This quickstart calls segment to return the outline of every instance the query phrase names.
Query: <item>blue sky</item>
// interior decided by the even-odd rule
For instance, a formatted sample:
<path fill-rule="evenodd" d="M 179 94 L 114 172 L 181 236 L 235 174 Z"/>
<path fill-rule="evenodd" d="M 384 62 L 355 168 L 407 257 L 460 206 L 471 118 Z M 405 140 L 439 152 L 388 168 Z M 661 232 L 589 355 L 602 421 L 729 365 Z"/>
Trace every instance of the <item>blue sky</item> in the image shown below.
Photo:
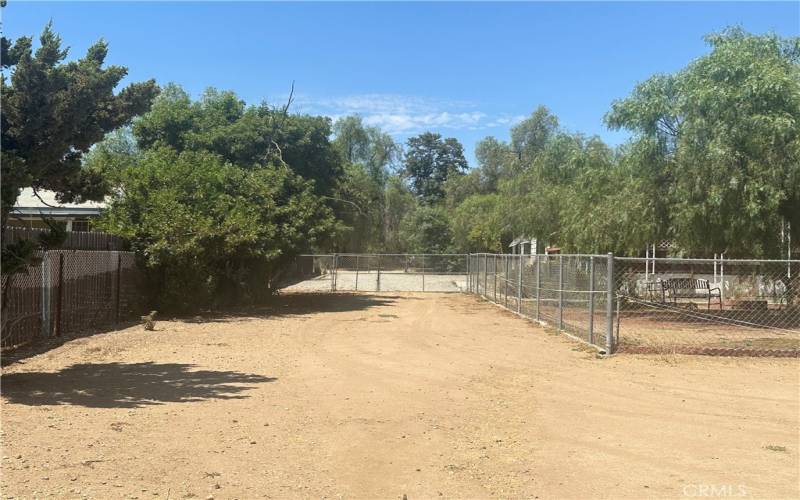
<path fill-rule="evenodd" d="M 128 66 L 128 82 L 154 78 L 160 83 L 177 82 L 196 97 L 207 86 L 233 90 L 248 102 L 282 103 L 294 79 L 296 92 L 295 111 L 336 116 L 358 112 L 369 123 L 381 126 L 401 141 L 428 129 L 459 138 L 465 146 L 471 163 L 474 143 L 489 134 L 507 140 L 511 126 L 542 103 L 549 107 L 567 129 L 598 135 L 614 145 L 625 141 L 627 133 L 608 131 L 601 121 L 611 102 L 628 94 L 635 84 L 657 72 L 674 72 L 708 51 L 702 35 L 737 24 L 754 33 L 773 31 L 785 36 L 800 35 L 800 2 L 767 3 L 269 3 L 11 2 L 2 12 L 5 36 L 37 35 L 50 18 L 74 57 L 82 55 L 90 44 L 103 36 L 110 44 L 108 63 Z"/>

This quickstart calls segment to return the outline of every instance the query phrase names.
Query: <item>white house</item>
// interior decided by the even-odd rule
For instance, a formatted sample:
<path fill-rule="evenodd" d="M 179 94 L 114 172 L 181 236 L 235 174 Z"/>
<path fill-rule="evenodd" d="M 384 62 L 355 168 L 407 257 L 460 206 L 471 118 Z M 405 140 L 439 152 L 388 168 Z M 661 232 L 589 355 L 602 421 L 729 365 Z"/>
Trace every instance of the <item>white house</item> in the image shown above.
<path fill-rule="evenodd" d="M 93 220 L 98 217 L 107 206 L 105 202 L 61 203 L 57 201 L 55 192 L 44 190 L 37 190 L 35 194 L 32 188 L 24 188 L 21 192 L 9 217 L 8 225 L 33 229 L 48 228 L 43 218 L 65 223 L 67 231 L 90 231 Z"/>

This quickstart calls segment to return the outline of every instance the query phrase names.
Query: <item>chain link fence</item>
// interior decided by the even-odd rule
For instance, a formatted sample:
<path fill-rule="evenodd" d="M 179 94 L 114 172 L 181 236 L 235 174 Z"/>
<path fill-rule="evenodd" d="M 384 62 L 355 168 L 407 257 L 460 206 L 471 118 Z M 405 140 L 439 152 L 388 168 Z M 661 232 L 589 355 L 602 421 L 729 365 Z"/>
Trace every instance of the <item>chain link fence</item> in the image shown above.
<path fill-rule="evenodd" d="M 608 255 L 530 255 L 470 254 L 468 290 L 523 316 L 553 327 L 595 347 L 602 352 L 669 353 L 797 357 L 800 353 L 800 260 L 775 261 L 759 260 L 622 258 Z"/>
<path fill-rule="evenodd" d="M 619 351 L 634 352 L 659 352 L 767 356 L 797 356 L 800 349 L 800 260 L 730 260 L 726 259 L 616 258 L 615 285 L 619 298 Z"/>
<path fill-rule="evenodd" d="M 133 252 L 105 251 L 49 251 L 38 254 L 37 264 L 28 268 L 25 272 L 2 277 L 2 333 L 0 345 L 7 348 L 65 334 L 114 324 L 122 320 L 132 318 L 141 313 L 143 306 L 143 276 L 136 264 Z"/>
<path fill-rule="evenodd" d="M 290 291 L 354 291 L 377 292 L 383 291 L 436 292 L 456 292 L 465 291 L 467 275 L 467 254 L 331 254 L 329 255 L 301 255 L 296 259 L 284 289 Z"/>
<path fill-rule="evenodd" d="M 613 309 L 608 306 L 613 303 L 613 291 L 608 287 L 609 257 L 586 255 L 519 255 L 497 254 L 470 254 L 468 290 L 525 317 L 553 327 L 604 352 L 613 352 L 614 346 L 613 323 Z"/>

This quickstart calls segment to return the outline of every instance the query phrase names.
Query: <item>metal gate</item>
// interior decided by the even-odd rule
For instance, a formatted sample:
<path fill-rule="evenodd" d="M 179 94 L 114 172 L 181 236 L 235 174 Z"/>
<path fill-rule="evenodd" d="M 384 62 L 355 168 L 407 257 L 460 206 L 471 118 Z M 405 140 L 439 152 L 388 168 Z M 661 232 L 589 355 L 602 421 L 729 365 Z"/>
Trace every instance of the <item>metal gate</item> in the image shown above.
<path fill-rule="evenodd" d="M 322 255 L 302 255 L 297 258 L 292 274 L 291 284 L 284 289 L 292 291 L 359 291 L 378 292 L 382 291 L 435 292 L 463 292 L 467 290 L 468 262 L 468 254 L 324 254 Z"/>

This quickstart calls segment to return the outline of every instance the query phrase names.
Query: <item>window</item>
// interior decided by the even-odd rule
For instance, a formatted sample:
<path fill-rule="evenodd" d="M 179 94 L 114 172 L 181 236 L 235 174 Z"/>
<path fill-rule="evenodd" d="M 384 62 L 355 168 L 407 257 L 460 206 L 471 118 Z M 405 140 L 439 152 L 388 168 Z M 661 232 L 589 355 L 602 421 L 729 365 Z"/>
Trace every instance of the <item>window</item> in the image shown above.
<path fill-rule="evenodd" d="M 88 219 L 82 219 L 78 220 L 73 220 L 71 226 L 72 226 L 71 230 L 74 232 L 86 232 L 90 230 L 89 223 Z"/>

